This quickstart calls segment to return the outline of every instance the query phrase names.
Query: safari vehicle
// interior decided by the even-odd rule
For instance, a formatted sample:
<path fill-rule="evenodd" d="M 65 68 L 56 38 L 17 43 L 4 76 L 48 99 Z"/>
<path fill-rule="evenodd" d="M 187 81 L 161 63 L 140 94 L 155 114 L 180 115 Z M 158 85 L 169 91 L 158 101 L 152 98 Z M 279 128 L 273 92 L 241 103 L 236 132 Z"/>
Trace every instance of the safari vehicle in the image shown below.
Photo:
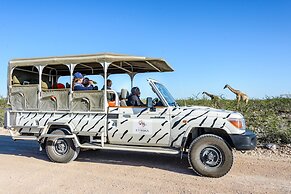
<path fill-rule="evenodd" d="M 70 83 L 65 87 L 55 88 L 60 77 L 65 76 L 69 77 L 71 84 L 74 72 L 79 72 L 86 75 L 102 75 L 105 81 L 109 75 L 118 74 L 128 74 L 131 79 L 131 88 L 133 84 L 133 80 L 136 74 L 151 72 L 173 72 L 171 66 L 163 59 L 105 53 L 101 54 L 38 58 L 17 59 L 9 61 L 8 76 L 8 102 L 12 107 L 6 111 L 5 125 L 14 140 L 37 140 L 41 147 L 45 149 L 49 159 L 54 162 L 66 163 L 76 159 L 81 149 L 96 149 L 132 151 L 183 155 L 187 152 L 190 165 L 197 174 L 212 177 L 220 177 L 224 175 L 231 169 L 233 162 L 233 156 L 232 149 L 241 150 L 250 150 L 256 147 L 256 135 L 246 129 L 244 117 L 240 113 L 198 106 L 188 107 L 179 107 L 164 85 L 153 79 L 146 80 L 159 99 L 154 101 L 150 96 L 146 100 L 146 106 L 142 107 L 126 106 L 127 91 L 123 89 L 121 93 L 113 90 L 108 90 L 104 80 L 104 90 L 74 91 Z M 114 99 L 109 100 L 108 95 L 113 95 Z"/>

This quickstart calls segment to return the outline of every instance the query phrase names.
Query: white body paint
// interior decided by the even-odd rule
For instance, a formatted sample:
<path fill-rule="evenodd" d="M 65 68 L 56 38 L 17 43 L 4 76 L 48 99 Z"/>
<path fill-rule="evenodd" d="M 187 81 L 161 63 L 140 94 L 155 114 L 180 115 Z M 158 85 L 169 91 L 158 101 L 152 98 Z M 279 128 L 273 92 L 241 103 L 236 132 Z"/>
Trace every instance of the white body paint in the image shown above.
<path fill-rule="evenodd" d="M 227 120 L 230 116 L 233 118 L 240 118 L 240 113 L 214 109 L 206 107 L 158 107 L 155 112 L 145 107 L 135 107 L 115 108 L 109 108 L 107 114 L 97 113 L 55 113 L 25 112 L 11 113 L 11 117 L 15 117 L 16 121 L 17 129 L 20 133 L 37 135 L 41 133 L 43 129 L 53 124 L 64 124 L 70 126 L 74 133 L 78 135 L 93 136 L 98 136 L 101 132 L 105 132 L 105 136 L 107 136 L 108 143 L 115 144 L 152 146 L 173 147 L 177 148 L 181 147 L 182 139 L 188 135 L 189 129 L 198 128 L 213 128 L 225 130 L 227 133 L 238 134 L 244 132 L 232 126 Z M 118 115 L 118 117 L 110 119 L 107 115 Z M 107 131 L 104 129 L 107 124 Z"/>

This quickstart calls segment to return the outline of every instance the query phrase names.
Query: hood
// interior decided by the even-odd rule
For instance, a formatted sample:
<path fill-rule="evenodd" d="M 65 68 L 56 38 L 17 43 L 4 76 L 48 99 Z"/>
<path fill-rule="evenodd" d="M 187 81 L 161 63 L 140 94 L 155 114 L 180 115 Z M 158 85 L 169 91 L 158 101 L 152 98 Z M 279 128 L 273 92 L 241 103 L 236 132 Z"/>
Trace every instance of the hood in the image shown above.
<path fill-rule="evenodd" d="M 184 106 L 182 107 L 178 107 L 184 111 L 191 110 L 195 110 L 195 111 L 203 113 L 204 112 L 209 111 L 208 115 L 214 117 L 232 118 L 243 118 L 243 115 L 241 113 L 234 111 L 227 110 L 221 109 L 216 109 L 211 107 L 203 106 L 195 106 L 187 107 L 189 106 Z"/>

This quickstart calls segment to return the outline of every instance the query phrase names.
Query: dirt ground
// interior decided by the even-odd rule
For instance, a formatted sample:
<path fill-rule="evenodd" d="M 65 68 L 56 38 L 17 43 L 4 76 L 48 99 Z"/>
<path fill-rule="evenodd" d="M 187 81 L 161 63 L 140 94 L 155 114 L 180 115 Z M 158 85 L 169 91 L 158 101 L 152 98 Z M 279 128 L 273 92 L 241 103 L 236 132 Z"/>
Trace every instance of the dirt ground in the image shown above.
<path fill-rule="evenodd" d="M 200 177 L 194 174 L 190 168 L 186 156 L 181 160 L 179 156 L 113 151 L 82 151 L 77 160 L 67 164 L 59 164 L 48 161 L 45 152 L 39 152 L 39 148 L 37 143 L 33 141 L 21 141 L 13 142 L 7 132 L 0 128 L 0 193 L 291 193 L 291 159 L 290 155 L 270 154 L 250 152 L 246 154 L 235 152 L 235 161 L 231 171 L 225 176 L 219 179 Z"/>

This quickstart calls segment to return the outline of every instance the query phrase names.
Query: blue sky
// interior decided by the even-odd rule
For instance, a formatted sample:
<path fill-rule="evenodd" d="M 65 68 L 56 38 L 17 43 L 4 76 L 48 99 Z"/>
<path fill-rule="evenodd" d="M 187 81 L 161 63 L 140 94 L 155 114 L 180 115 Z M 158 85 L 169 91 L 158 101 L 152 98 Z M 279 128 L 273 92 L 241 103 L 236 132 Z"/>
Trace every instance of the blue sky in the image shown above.
<path fill-rule="evenodd" d="M 245 92 L 252 98 L 263 98 L 267 96 L 277 96 L 291 93 L 291 1 L 271 1 L 267 0 L 255 1 L 240 0 L 232 1 L 168 1 L 164 0 L 156 1 L 152 0 L 142 1 L 75 1 L 71 0 L 55 1 L 22 1 L 9 0 L 0 2 L 0 62 L 1 68 L 0 75 L 3 81 L 0 87 L 0 95 L 6 96 L 6 90 L 7 64 L 10 59 L 26 57 L 58 56 L 72 54 L 81 54 L 105 52 L 111 52 L 163 58 L 174 68 L 176 72 L 138 75 L 135 84 L 141 87 L 143 98 L 150 94 L 146 86 L 146 78 L 150 77 L 164 82 L 175 98 L 190 97 L 206 91 L 216 94 L 223 94 L 228 98 L 234 98 L 233 94 L 222 88 L 227 83 Z M 113 88 L 119 90 L 123 85 L 122 81 L 127 80 L 116 77 L 111 77 L 114 83 Z"/>

